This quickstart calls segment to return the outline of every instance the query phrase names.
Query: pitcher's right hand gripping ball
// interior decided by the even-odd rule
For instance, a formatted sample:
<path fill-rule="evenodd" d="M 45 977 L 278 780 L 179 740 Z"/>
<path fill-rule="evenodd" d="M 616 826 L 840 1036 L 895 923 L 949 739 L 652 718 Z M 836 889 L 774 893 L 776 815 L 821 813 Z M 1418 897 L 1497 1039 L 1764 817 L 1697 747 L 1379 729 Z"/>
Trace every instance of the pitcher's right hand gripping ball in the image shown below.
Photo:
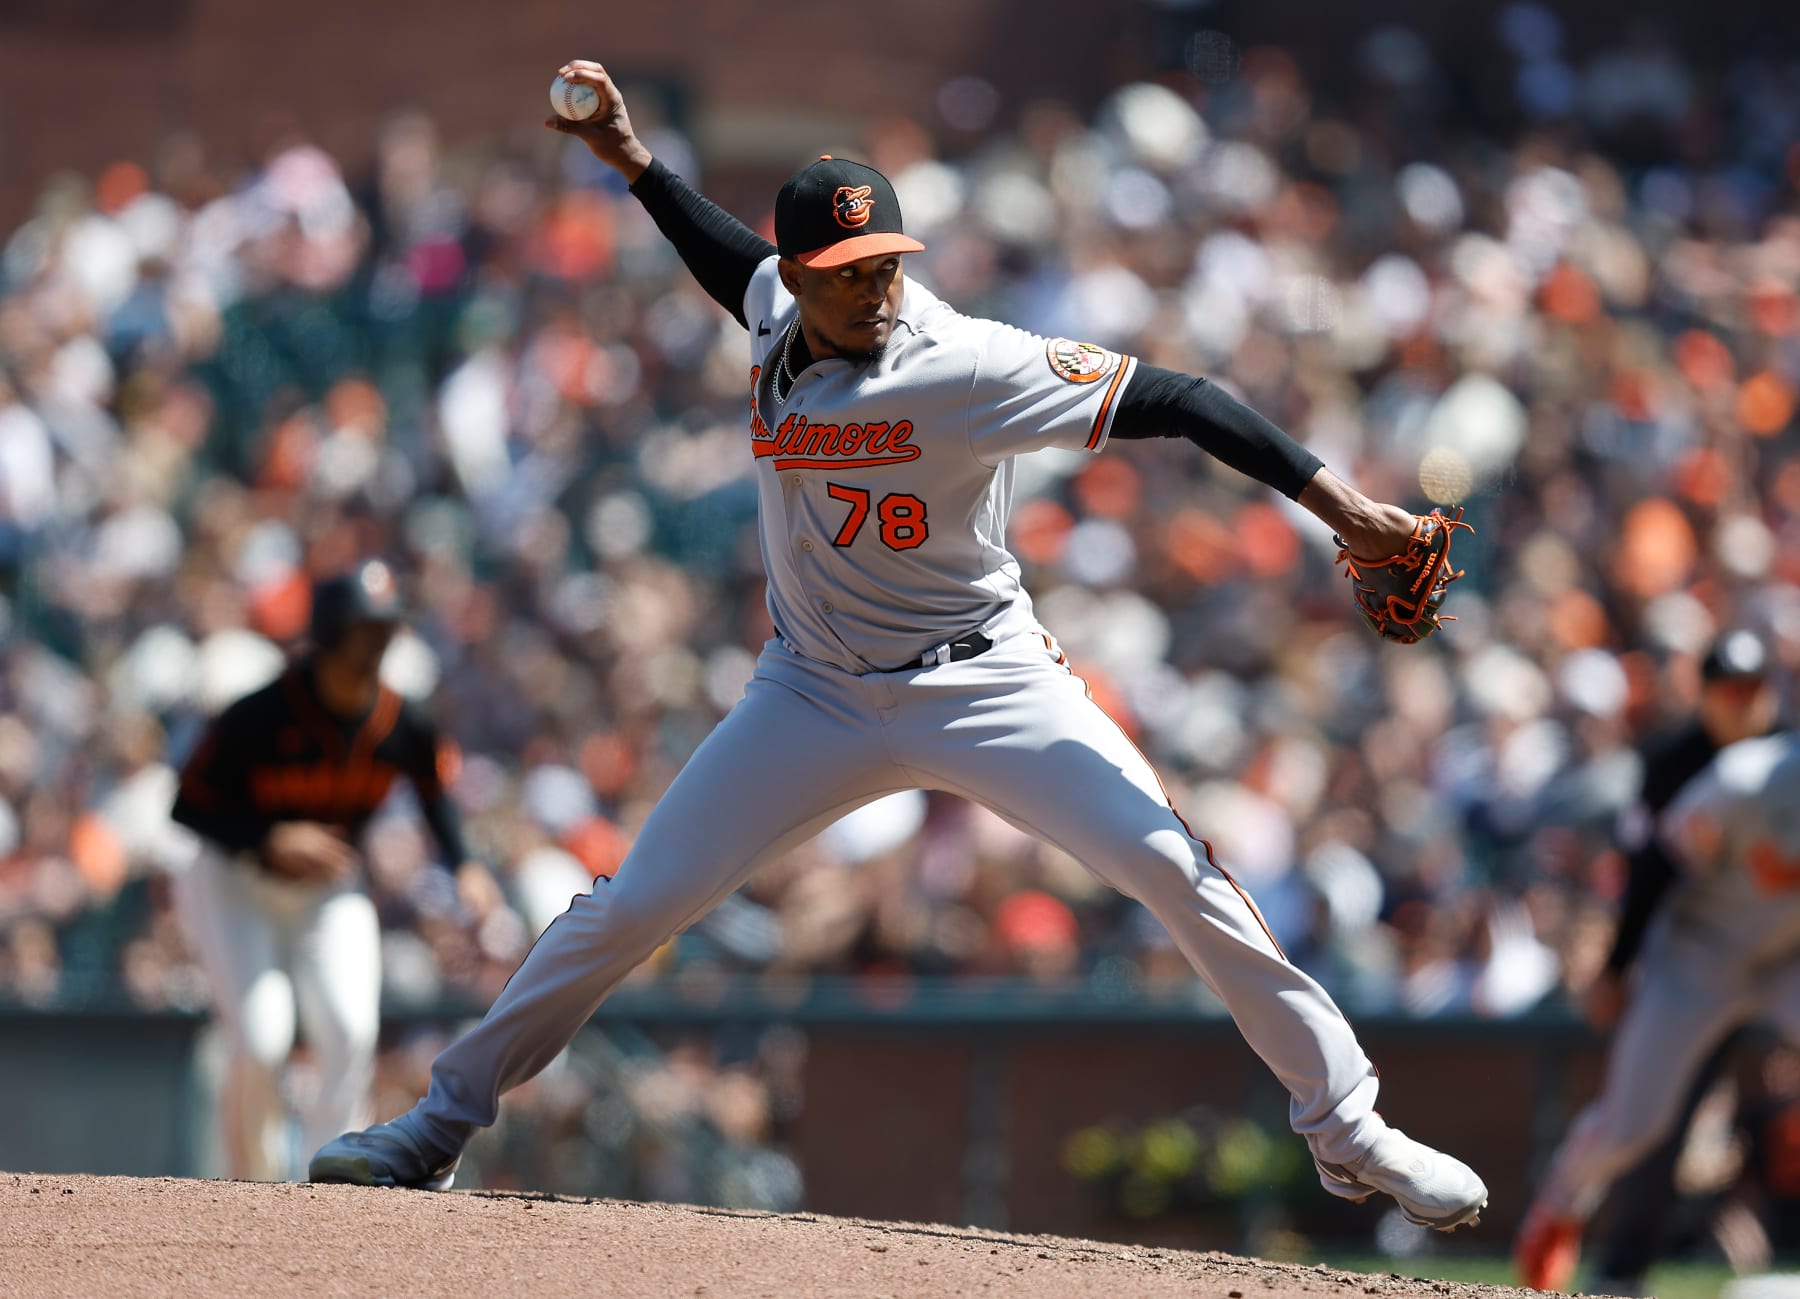
<path fill-rule="evenodd" d="M 595 88 L 584 82 L 569 80 L 559 73 L 554 79 L 550 88 L 550 100 L 554 109 L 561 118 L 572 121 L 583 121 L 594 115 L 600 109 L 601 99 Z"/>
<path fill-rule="evenodd" d="M 1473 532 L 1472 525 L 1462 522 L 1460 506 L 1450 518 L 1437 509 L 1418 517 L 1411 537 L 1403 550 L 1386 559 L 1368 560 L 1352 555 L 1340 536 L 1334 538 L 1340 548 L 1337 561 L 1345 564 L 1356 605 L 1371 628 L 1384 639 L 1403 644 L 1413 644 L 1437 631 L 1442 621 L 1454 621 L 1453 616 L 1439 614 L 1449 583 L 1465 575 L 1463 570 L 1453 570 L 1450 565 L 1451 538 L 1458 528 Z"/>

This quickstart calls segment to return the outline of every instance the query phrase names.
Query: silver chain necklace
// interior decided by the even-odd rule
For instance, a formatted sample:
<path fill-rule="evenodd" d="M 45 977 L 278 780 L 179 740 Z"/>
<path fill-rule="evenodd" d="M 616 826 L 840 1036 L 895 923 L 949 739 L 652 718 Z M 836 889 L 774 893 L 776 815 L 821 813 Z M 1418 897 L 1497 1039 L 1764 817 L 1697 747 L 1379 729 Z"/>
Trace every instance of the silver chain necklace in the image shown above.
<path fill-rule="evenodd" d="M 790 360 L 791 348 L 794 336 L 799 327 L 797 319 L 785 333 L 777 369 L 771 380 L 772 395 L 777 404 L 784 404 L 798 379 L 792 372 Z M 784 373 L 787 379 L 788 392 L 785 396 L 781 391 L 781 380 Z"/>

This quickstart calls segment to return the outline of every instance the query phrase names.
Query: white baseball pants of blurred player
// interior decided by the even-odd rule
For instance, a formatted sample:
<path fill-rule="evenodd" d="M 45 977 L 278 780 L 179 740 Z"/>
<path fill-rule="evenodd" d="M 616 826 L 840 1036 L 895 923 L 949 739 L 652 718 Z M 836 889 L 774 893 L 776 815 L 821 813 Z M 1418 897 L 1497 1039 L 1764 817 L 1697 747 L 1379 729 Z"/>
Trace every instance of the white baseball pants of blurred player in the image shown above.
<path fill-rule="evenodd" d="M 1618 1027 L 1609 1056 L 1601 1094 L 1580 1113 L 1552 1160 L 1534 1203 L 1556 1217 L 1586 1220 L 1598 1209 L 1612 1183 L 1667 1137 L 1700 1065 L 1729 1033 L 1750 1022 L 1767 1022 L 1790 1042 L 1800 1046 L 1800 958 L 1773 968 L 1757 968 L 1732 960 L 1733 953 L 1672 928 L 1665 915 L 1646 943 L 1630 1004 Z"/>
<path fill-rule="evenodd" d="M 317 1088 L 300 1108 L 301 1150 L 311 1151 L 340 1132 L 366 1123 L 379 1023 L 380 933 L 374 902 L 354 884 L 327 886 L 281 879 L 206 846 L 175 883 L 177 906 L 211 988 L 216 1020 L 228 1043 L 228 1060 L 218 1105 L 227 1175 L 244 1180 L 285 1180 L 300 1174 L 281 1077 L 300 1028 L 316 1063 Z"/>
<path fill-rule="evenodd" d="M 1378 1079 L 1346 1020 L 1321 987 L 1283 956 L 1252 904 L 1175 813 L 1154 771 L 1118 726 L 1093 702 L 1048 635 L 1036 629 L 1008 636 L 975 659 L 856 676 L 769 642 L 744 697 L 697 749 L 653 811 L 616 876 L 577 898 L 540 938 L 481 1023 L 436 1058 L 429 1093 L 411 1114 L 422 1134 L 448 1150 L 460 1149 L 474 1130 L 495 1121 L 501 1094 L 547 1066 L 631 969 L 739 886 L 762 863 L 806 840 L 849 810 L 899 789 L 932 788 L 965 796 L 1068 853 L 1155 913 L 1200 976 L 1225 1002 L 1244 1037 L 1292 1094 L 1291 1122 L 1321 1161 L 1352 1163 L 1384 1127 L 1373 1111 Z"/>

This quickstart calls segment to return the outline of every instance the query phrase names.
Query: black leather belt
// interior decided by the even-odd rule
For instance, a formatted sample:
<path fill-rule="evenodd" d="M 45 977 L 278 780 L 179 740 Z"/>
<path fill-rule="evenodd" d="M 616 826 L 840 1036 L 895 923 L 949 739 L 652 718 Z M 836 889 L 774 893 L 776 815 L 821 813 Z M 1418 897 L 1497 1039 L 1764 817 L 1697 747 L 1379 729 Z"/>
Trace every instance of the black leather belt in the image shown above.
<path fill-rule="evenodd" d="M 952 662 L 964 661 L 981 655 L 992 647 L 994 641 L 977 631 L 956 641 L 940 645 L 920 655 L 919 665 L 923 667 L 930 667 Z"/>

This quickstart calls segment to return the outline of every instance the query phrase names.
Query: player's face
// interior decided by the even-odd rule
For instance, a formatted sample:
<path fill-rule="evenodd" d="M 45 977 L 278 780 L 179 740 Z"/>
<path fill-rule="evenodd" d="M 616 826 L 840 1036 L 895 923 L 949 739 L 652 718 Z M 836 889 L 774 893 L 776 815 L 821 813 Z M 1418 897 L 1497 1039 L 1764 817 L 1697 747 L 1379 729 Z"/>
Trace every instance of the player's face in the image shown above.
<path fill-rule="evenodd" d="M 1743 739 L 1765 734 L 1773 724 L 1778 700 L 1773 685 L 1768 680 L 1726 678 L 1709 682 L 1703 687 L 1700 709 L 1703 724 L 1715 743 L 1722 746 Z"/>
<path fill-rule="evenodd" d="M 351 624 L 341 642 L 332 652 L 331 657 L 345 676 L 355 680 L 372 681 L 377 677 L 381 664 L 395 631 L 395 626 L 391 623 L 372 621 L 358 621 Z"/>
<path fill-rule="evenodd" d="M 808 345 L 819 359 L 836 356 L 857 362 L 878 359 L 891 337 L 903 294 L 904 283 L 899 255 L 885 254 L 827 269 L 813 268 L 794 262 L 784 264 L 783 281 L 796 298 Z M 797 283 L 790 283 L 787 269 L 791 268 Z"/>

